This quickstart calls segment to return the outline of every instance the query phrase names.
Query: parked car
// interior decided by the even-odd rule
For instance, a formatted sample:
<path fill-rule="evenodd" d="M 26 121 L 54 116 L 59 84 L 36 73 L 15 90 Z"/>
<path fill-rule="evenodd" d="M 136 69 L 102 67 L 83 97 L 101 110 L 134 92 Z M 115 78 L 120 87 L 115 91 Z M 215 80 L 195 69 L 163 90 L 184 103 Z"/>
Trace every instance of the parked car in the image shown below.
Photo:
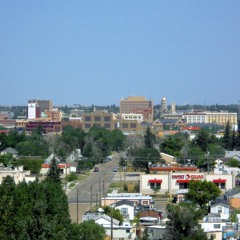
<path fill-rule="evenodd" d="M 114 167 L 112 171 L 114 172 L 118 172 L 118 168 L 116 167 Z"/>
<path fill-rule="evenodd" d="M 94 167 L 94 172 L 99 172 L 99 167 Z"/>

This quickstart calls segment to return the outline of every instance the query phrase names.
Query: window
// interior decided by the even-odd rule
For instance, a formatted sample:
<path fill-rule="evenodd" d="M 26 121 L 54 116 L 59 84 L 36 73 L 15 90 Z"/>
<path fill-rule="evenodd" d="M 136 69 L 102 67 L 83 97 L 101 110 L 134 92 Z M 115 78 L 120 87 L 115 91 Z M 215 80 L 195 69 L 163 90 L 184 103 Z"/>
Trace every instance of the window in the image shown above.
<path fill-rule="evenodd" d="M 215 224 L 213 225 L 214 229 L 220 229 L 221 224 L 220 226 L 220 224 Z"/>
<path fill-rule="evenodd" d="M 128 229 L 127 228 L 126 233 L 130 233 L 130 229 Z"/>
<path fill-rule="evenodd" d="M 85 128 L 91 128 L 91 124 L 85 124 Z"/>
<path fill-rule="evenodd" d="M 124 215 L 128 214 L 128 208 L 121 208 L 121 213 Z"/>
<path fill-rule="evenodd" d="M 188 183 L 179 183 L 179 189 L 188 189 Z"/>
<path fill-rule="evenodd" d="M 101 121 L 101 117 L 100 116 L 96 116 L 95 119 L 96 123 L 97 122 Z"/>
<path fill-rule="evenodd" d="M 85 119 L 85 121 L 91 121 L 91 117 L 86 116 Z"/>
<path fill-rule="evenodd" d="M 123 123 L 122 126 L 122 128 L 128 128 L 128 123 Z"/>
<path fill-rule="evenodd" d="M 104 117 L 104 121 L 109 122 L 110 121 L 110 117 Z"/>
<path fill-rule="evenodd" d="M 136 123 L 131 123 L 130 126 L 130 128 L 136 128 Z"/>
<path fill-rule="evenodd" d="M 143 199 L 142 204 L 144 205 L 148 205 L 149 203 L 149 201 L 144 200 L 146 201 L 144 201 Z"/>
<path fill-rule="evenodd" d="M 222 213 L 222 207 L 217 207 L 217 211 L 218 213 Z"/>
<path fill-rule="evenodd" d="M 110 128 L 110 124 L 106 123 L 104 125 L 105 128 Z"/>

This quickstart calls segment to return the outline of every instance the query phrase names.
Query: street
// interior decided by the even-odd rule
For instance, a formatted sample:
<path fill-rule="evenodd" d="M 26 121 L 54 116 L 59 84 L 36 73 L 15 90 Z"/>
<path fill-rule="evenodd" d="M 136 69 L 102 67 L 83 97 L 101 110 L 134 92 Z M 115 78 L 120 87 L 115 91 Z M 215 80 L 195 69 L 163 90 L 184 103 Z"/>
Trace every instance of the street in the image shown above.
<path fill-rule="evenodd" d="M 116 153 L 109 162 L 97 165 L 95 166 L 99 167 L 99 172 L 93 172 L 83 180 L 79 181 L 78 185 L 73 188 L 67 195 L 69 204 L 70 215 L 73 222 L 77 222 L 77 218 L 79 223 L 81 222 L 82 215 L 88 210 L 92 208 L 97 204 L 99 204 L 101 199 L 107 192 L 110 184 L 112 183 L 113 179 L 117 173 L 112 171 L 113 168 L 119 166 L 119 160 L 121 156 L 121 153 Z M 76 212 L 78 208 L 78 213 Z"/>

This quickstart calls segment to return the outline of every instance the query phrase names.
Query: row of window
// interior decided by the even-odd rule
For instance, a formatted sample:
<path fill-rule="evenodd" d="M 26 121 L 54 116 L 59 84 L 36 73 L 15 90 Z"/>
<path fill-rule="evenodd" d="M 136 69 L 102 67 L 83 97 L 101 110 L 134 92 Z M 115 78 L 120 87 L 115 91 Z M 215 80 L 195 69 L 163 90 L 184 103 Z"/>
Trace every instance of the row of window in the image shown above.
<path fill-rule="evenodd" d="M 150 183 L 150 189 L 159 189 L 160 191 L 161 187 L 161 183 Z M 179 189 L 188 189 L 188 183 L 179 183 Z M 225 183 L 214 183 L 221 189 L 225 189 Z"/>

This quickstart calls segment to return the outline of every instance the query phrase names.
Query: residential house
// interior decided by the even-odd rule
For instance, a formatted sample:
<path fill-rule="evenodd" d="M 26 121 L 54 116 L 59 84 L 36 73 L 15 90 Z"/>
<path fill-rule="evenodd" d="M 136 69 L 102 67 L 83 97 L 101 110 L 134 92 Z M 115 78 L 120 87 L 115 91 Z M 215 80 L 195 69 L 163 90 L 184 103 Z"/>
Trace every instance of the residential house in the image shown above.
<path fill-rule="evenodd" d="M 7 176 L 8 176 L 12 177 L 15 183 L 17 184 L 23 181 L 28 182 L 34 181 L 36 180 L 36 176 L 32 175 L 31 174 L 29 170 L 23 170 L 23 166 L 19 166 L 14 168 L 13 169 L 8 167 L 1 167 L 0 170 L 0 184 L 2 184 L 2 183 Z"/>
<path fill-rule="evenodd" d="M 10 154 L 15 158 L 19 157 L 18 156 L 18 151 L 10 147 L 7 148 L 1 151 L 1 155 L 8 154 Z"/>
<path fill-rule="evenodd" d="M 230 205 L 230 207 L 237 209 L 239 209 L 240 207 L 240 188 L 238 187 L 235 188 L 231 190 L 226 192 L 225 195 L 226 200 L 228 200 Z"/>
<path fill-rule="evenodd" d="M 129 220 L 127 221 L 132 220 L 134 220 L 134 203 L 135 202 L 126 200 L 122 200 L 115 203 L 115 209 L 119 209 L 120 213 L 123 215 L 124 219 Z"/>
<path fill-rule="evenodd" d="M 147 226 L 146 229 L 148 237 L 148 240 L 164 240 L 165 238 L 166 230 L 166 226 L 157 225 L 153 225 L 151 226 Z"/>
<path fill-rule="evenodd" d="M 113 220 L 110 216 L 103 214 L 95 219 L 95 223 L 96 223 L 103 226 L 106 232 L 106 236 L 111 236 L 112 233 L 113 240 L 115 239 L 119 239 L 124 240 L 130 239 L 134 240 L 136 238 L 136 234 L 135 227 L 131 226 L 129 222 L 123 222 L 120 226 L 120 222 L 118 220 L 114 219 Z"/>
<path fill-rule="evenodd" d="M 82 160 L 83 157 L 81 153 L 81 149 L 75 149 L 77 150 L 73 150 L 70 155 L 66 158 L 66 162 L 76 162 L 80 160 Z"/>
<path fill-rule="evenodd" d="M 206 234 L 210 237 L 212 236 L 216 240 L 222 240 L 223 238 L 222 239 L 223 234 L 222 233 L 223 227 L 225 227 L 227 223 L 227 222 L 222 220 L 221 217 L 220 213 L 209 213 L 208 215 L 203 218 L 202 222 L 200 222 L 201 227 Z"/>
<path fill-rule="evenodd" d="M 51 153 L 53 154 L 49 154 L 51 155 L 47 157 L 44 162 L 46 164 L 51 164 L 51 163 L 54 157 L 57 163 L 59 163 L 63 160 L 55 153 Z"/>
<path fill-rule="evenodd" d="M 225 155 L 225 158 L 233 158 L 239 161 L 240 161 L 240 151 L 227 151 Z"/>
<path fill-rule="evenodd" d="M 216 199 L 218 200 L 214 203 L 210 205 L 210 213 L 219 213 L 222 220 L 228 220 L 230 215 L 230 209 L 228 201 L 223 199 Z"/>

